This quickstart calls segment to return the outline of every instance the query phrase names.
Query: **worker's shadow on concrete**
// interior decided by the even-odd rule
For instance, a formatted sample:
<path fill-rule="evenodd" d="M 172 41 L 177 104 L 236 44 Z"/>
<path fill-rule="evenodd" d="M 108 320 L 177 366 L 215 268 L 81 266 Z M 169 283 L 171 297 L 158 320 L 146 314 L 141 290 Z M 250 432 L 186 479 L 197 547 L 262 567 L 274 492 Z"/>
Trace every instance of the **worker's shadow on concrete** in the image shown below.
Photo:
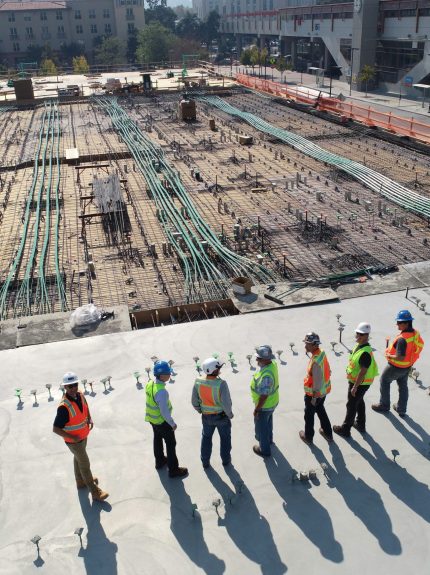
<path fill-rule="evenodd" d="M 365 459 L 387 484 L 391 492 L 408 507 L 427 522 L 430 523 L 430 491 L 427 484 L 420 482 L 404 468 L 387 456 L 379 444 L 366 434 L 364 438 L 373 452 L 373 455 L 356 442 L 351 443 L 352 447 Z"/>
<path fill-rule="evenodd" d="M 206 473 L 209 480 L 217 492 L 222 497 L 223 505 L 219 510 L 218 525 L 225 528 L 231 539 L 243 555 L 259 566 L 263 575 L 281 575 L 287 572 L 287 566 L 283 564 L 274 541 L 269 522 L 261 515 L 251 494 L 242 480 L 240 475 L 232 464 L 224 468 L 234 488 L 227 484 L 213 468 L 209 468 Z"/>
<path fill-rule="evenodd" d="M 284 501 L 284 509 L 289 518 L 294 522 L 308 539 L 319 549 L 322 556 L 335 563 L 341 563 L 344 559 L 342 545 L 335 539 L 333 527 L 330 516 L 326 509 L 312 496 L 310 483 L 305 484 L 297 481 L 292 483 L 287 480 L 293 476 L 293 470 L 283 455 L 277 447 L 272 444 L 272 457 L 265 459 L 266 467 L 270 480 L 280 496 Z"/>
<path fill-rule="evenodd" d="M 329 463 L 320 449 L 313 445 L 312 451 L 321 466 L 326 465 L 326 474 L 331 486 L 337 490 L 350 510 L 377 539 L 382 550 L 389 555 L 400 555 L 402 551 L 400 540 L 393 532 L 392 523 L 379 493 L 360 478 L 354 477 L 347 467 L 342 454 L 335 442 L 330 444 L 333 466 Z M 351 440 L 352 444 L 357 442 Z"/>
<path fill-rule="evenodd" d="M 415 450 L 426 458 L 429 456 L 430 436 L 420 425 L 413 420 L 410 416 L 406 415 L 403 420 L 399 420 L 395 415 L 389 413 L 388 418 L 396 429 L 409 443 Z M 413 433 L 404 425 L 407 424 L 415 433 Z M 417 437 L 416 432 L 421 437 Z"/>
<path fill-rule="evenodd" d="M 113 542 L 108 539 L 101 524 L 100 515 L 102 511 L 109 512 L 113 509 L 110 504 L 106 502 L 90 502 L 90 496 L 87 490 L 79 490 L 79 499 L 82 511 L 87 527 L 87 537 L 86 546 L 81 548 L 78 555 L 83 558 L 86 572 L 89 575 L 118 575 L 116 555 L 119 547 Z"/>
<path fill-rule="evenodd" d="M 198 511 L 192 516 L 192 501 L 185 489 L 183 481 L 169 478 L 167 474 L 160 473 L 160 479 L 170 499 L 170 506 L 171 518 L 170 527 L 173 534 L 184 551 L 195 565 L 202 569 L 206 575 L 222 575 L 225 571 L 225 562 L 210 552 L 204 539 L 202 521 Z"/>

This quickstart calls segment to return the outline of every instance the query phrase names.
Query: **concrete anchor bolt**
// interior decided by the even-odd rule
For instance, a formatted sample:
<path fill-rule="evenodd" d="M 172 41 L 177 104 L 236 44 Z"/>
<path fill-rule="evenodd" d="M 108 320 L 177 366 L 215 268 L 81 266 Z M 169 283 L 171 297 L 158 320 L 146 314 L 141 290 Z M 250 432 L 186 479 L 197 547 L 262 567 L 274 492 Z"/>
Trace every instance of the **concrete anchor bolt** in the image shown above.
<path fill-rule="evenodd" d="M 141 374 L 137 371 L 133 373 L 134 378 L 135 377 L 136 381 L 136 385 L 137 387 L 140 383 L 139 379 L 141 375 Z"/>
<path fill-rule="evenodd" d="M 74 534 L 78 536 L 80 541 L 80 544 L 81 548 L 83 547 L 82 542 L 82 538 L 83 528 L 81 527 L 79 527 L 74 530 Z"/>
<path fill-rule="evenodd" d="M 89 381 L 88 384 L 89 385 L 91 390 L 91 394 L 93 394 L 94 393 L 93 388 L 93 382 L 91 381 Z"/>
<path fill-rule="evenodd" d="M 150 358 L 153 363 L 156 363 L 158 361 L 158 357 L 154 355 L 155 356 L 153 356 Z"/>
<path fill-rule="evenodd" d="M 279 361 L 281 359 L 281 355 L 283 352 L 283 350 L 277 350 L 276 353 L 278 356 Z"/>
<path fill-rule="evenodd" d="M 48 396 L 48 401 L 52 401 L 53 399 L 51 392 L 52 384 L 48 384 L 50 383 L 46 384 L 46 386 L 45 386 L 48 391 L 49 397 Z"/>
<path fill-rule="evenodd" d="M 415 370 L 414 373 L 414 378 L 417 383 L 418 381 L 418 377 L 419 379 L 420 372 Z"/>
<path fill-rule="evenodd" d="M 344 329 L 344 327 L 343 326 L 339 326 L 338 330 L 339 332 L 339 343 L 343 342 L 342 341 L 342 333 Z"/>
<path fill-rule="evenodd" d="M 18 388 L 15 389 L 15 394 L 18 399 L 18 406 L 22 405 L 22 403 L 23 403 L 21 399 L 22 389 Z"/>
<path fill-rule="evenodd" d="M 330 344 L 332 347 L 332 351 L 335 351 L 335 347 L 337 344 L 337 342 L 333 341 L 331 341 Z"/>
<path fill-rule="evenodd" d="M 251 363 L 252 356 L 253 355 L 250 354 L 246 355 L 246 357 L 248 361 L 250 366 L 252 366 L 252 361 Z"/>
<path fill-rule="evenodd" d="M 215 498 L 212 502 L 212 506 L 214 507 L 217 514 L 219 517 L 219 513 L 218 509 L 221 505 L 221 499 L 219 498 Z"/>
<path fill-rule="evenodd" d="M 295 342 L 294 344 L 294 342 L 290 342 L 289 345 L 292 352 L 294 353 Z"/>
<path fill-rule="evenodd" d="M 149 381 L 150 377 L 151 367 L 146 367 L 145 370 L 147 374 L 148 379 Z"/>
<path fill-rule="evenodd" d="M 36 406 L 38 405 L 37 398 L 37 391 L 38 390 L 34 389 L 30 392 L 34 397 L 34 401 L 33 405 Z"/>
<path fill-rule="evenodd" d="M 35 535 L 30 541 L 34 544 L 36 545 L 38 557 L 40 554 L 40 552 L 39 543 L 41 539 L 42 538 L 38 535 Z"/>
<path fill-rule="evenodd" d="M 107 381 L 108 383 L 108 378 L 103 378 L 99 381 L 103 384 L 104 388 L 104 393 L 107 393 L 108 392 L 106 387 Z"/>
<path fill-rule="evenodd" d="M 340 318 L 343 316 L 340 314 L 336 314 L 337 321 L 340 322 Z"/>
<path fill-rule="evenodd" d="M 424 303 L 423 301 L 419 307 L 422 311 L 425 311 L 426 305 L 425 301 Z"/>

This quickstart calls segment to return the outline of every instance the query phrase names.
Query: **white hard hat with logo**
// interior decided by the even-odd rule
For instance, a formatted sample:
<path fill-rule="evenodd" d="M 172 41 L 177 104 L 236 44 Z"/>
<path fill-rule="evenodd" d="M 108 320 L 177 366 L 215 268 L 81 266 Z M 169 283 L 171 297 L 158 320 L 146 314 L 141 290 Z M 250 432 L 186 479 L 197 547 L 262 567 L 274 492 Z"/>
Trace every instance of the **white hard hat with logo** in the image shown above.
<path fill-rule="evenodd" d="M 370 334 L 371 330 L 371 327 L 369 323 L 365 322 L 360 322 L 355 330 L 356 333 L 363 334 Z"/>
<path fill-rule="evenodd" d="M 63 385 L 67 386 L 68 385 L 72 385 L 78 383 L 79 383 L 79 379 L 77 375 L 75 373 L 71 372 L 68 372 L 64 374 L 63 379 Z"/>
<path fill-rule="evenodd" d="M 216 370 L 221 368 L 224 364 L 217 359 L 213 357 L 212 357 L 205 359 L 202 363 L 202 369 L 205 374 L 210 375 Z"/>

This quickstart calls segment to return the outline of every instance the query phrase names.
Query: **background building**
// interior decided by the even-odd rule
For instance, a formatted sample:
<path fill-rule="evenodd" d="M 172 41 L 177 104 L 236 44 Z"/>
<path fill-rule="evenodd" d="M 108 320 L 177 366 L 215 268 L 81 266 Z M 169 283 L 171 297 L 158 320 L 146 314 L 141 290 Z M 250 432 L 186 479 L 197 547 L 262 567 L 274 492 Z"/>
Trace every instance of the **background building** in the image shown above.
<path fill-rule="evenodd" d="M 116 36 L 126 43 L 130 34 L 144 26 L 144 0 L 56 0 L 52 1 L 0 2 L 0 59 L 10 65 L 31 61 L 35 46 L 49 46 L 58 53 L 65 44 L 78 43 L 83 46 L 86 55 L 90 61 L 92 57 L 94 39 L 100 36 Z"/>
<path fill-rule="evenodd" d="M 413 83 L 430 83 L 430 0 L 356 0 L 352 1 L 320 0 L 220 0 L 221 32 L 234 37 L 237 48 L 252 44 L 269 46 L 270 42 L 278 41 L 280 45 L 280 54 L 290 56 L 294 69 L 307 71 L 310 67 L 328 70 L 333 66 L 340 66 L 344 77 L 349 79 L 352 71 L 352 80 L 354 87 L 359 83 L 358 77 L 365 64 L 376 68 L 376 81 L 388 90 L 403 90 L 406 94 Z"/>

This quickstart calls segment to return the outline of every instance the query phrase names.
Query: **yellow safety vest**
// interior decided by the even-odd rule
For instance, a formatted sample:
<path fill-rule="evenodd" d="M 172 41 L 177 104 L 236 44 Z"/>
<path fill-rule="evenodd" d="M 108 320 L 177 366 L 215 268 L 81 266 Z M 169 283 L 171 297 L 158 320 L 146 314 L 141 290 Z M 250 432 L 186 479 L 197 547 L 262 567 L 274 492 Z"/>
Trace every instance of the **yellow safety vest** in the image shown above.
<path fill-rule="evenodd" d="M 162 424 L 165 420 L 161 414 L 159 407 L 154 398 L 158 391 L 165 389 L 165 383 L 157 383 L 150 380 L 146 385 L 145 389 L 146 395 L 146 413 L 145 420 L 153 424 L 158 425 Z M 172 406 L 169 398 L 168 403 L 168 407 L 171 414 L 172 411 Z"/>
<path fill-rule="evenodd" d="M 251 393 L 254 404 L 257 405 L 260 397 L 256 390 L 263 378 L 268 377 L 272 379 L 273 383 L 273 389 L 266 399 L 261 409 L 267 410 L 269 409 L 273 409 L 279 404 L 279 383 L 278 370 L 276 362 L 272 360 L 272 362 L 256 373 L 254 375 L 251 382 Z"/>

